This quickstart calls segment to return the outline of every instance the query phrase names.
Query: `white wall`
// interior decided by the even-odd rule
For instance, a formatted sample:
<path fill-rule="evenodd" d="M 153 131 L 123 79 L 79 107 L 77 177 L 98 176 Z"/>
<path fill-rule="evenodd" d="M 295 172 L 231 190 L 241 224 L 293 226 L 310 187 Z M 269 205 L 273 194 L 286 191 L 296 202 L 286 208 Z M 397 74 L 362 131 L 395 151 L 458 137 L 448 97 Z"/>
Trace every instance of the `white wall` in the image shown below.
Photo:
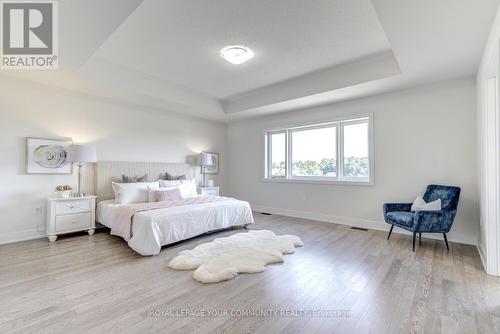
<path fill-rule="evenodd" d="M 388 225 L 383 222 L 382 203 L 398 201 L 412 202 L 418 194 L 422 194 L 427 184 L 434 183 L 459 185 L 462 189 L 458 215 L 449 236 L 450 240 L 476 245 L 478 236 L 478 199 L 476 175 L 476 90 L 474 77 L 414 89 L 316 108 L 233 123 L 228 125 L 229 187 L 231 195 L 249 201 L 256 209 L 272 212 L 372 228 L 387 229 Z M 322 121 L 342 115 L 356 114 L 374 112 L 375 186 L 360 186 L 272 183 L 262 181 L 264 152 L 263 133 L 265 129 L 303 122 Z"/>
<path fill-rule="evenodd" d="M 411 201 L 431 182 L 460 185 L 463 189 L 459 212 L 449 239 L 472 244 L 476 244 L 478 232 L 478 200 L 476 174 L 475 80 L 471 78 L 307 110 L 242 121 L 228 125 L 226 138 L 226 124 L 189 118 L 106 99 L 87 96 L 18 80 L 0 77 L 0 200 L 0 243 L 43 235 L 45 224 L 45 198 L 50 195 L 57 184 L 66 183 L 76 186 L 76 174 L 67 176 L 42 175 L 25 175 L 25 138 L 29 136 L 50 138 L 71 137 L 75 142 L 96 144 L 100 160 L 118 160 L 184 162 L 187 156 L 205 150 L 221 152 L 221 173 L 216 181 L 229 195 L 248 200 L 256 207 L 264 210 L 374 228 L 386 228 L 382 215 L 382 203 L 389 201 Z M 350 186 L 303 184 L 279 184 L 262 182 L 263 166 L 263 129 L 293 123 L 320 120 L 365 112 L 374 112 L 375 156 L 375 186 Z"/>
<path fill-rule="evenodd" d="M 77 143 L 93 143 L 97 148 L 99 160 L 186 162 L 187 156 L 206 150 L 221 153 L 220 173 L 215 182 L 225 189 L 226 185 L 225 166 L 226 124 L 189 118 L 110 100 L 81 95 L 64 90 L 60 90 L 20 80 L 0 77 L 0 195 L 0 243 L 30 238 L 42 235 L 45 227 L 45 198 L 50 195 L 58 184 L 77 185 L 76 170 L 74 175 L 29 175 L 25 174 L 26 136 L 47 138 L 70 137 Z"/>
<path fill-rule="evenodd" d="M 485 269 L 489 274 L 500 275 L 500 231 L 499 227 L 500 221 L 500 210 L 499 205 L 500 195 L 499 191 L 500 173 L 500 138 L 498 100 L 499 88 L 498 82 L 499 62 L 500 15 L 500 9 L 490 33 L 477 74 L 477 103 L 478 183 L 480 202 L 480 230 L 478 247 Z M 493 92 L 493 101 L 487 101 L 487 81 L 494 84 L 496 80 L 496 92 Z"/>

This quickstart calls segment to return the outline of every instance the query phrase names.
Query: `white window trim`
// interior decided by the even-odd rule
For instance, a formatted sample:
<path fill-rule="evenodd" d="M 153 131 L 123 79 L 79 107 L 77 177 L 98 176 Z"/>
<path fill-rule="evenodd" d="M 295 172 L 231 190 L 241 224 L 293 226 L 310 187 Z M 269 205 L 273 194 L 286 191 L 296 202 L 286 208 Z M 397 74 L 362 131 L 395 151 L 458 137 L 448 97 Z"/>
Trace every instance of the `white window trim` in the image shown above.
<path fill-rule="evenodd" d="M 265 139 L 266 143 L 266 150 L 267 154 L 265 154 L 265 163 L 266 169 L 265 178 L 269 180 L 285 180 L 288 174 L 288 167 L 285 163 L 285 176 L 272 176 L 272 169 L 271 165 L 272 157 L 272 144 L 269 139 L 270 135 L 285 133 L 285 162 L 289 160 L 286 152 L 288 151 L 287 130 L 282 128 L 282 130 L 278 130 L 266 131 Z"/>
<path fill-rule="evenodd" d="M 303 124 L 295 124 L 290 126 L 264 130 L 265 145 L 264 146 L 264 154 L 265 158 L 264 173 L 262 181 L 267 182 L 290 183 L 326 184 L 353 185 L 370 186 L 374 185 L 374 146 L 373 123 L 373 112 L 366 114 L 347 116 L 322 122 Z M 291 142 L 292 140 L 291 135 L 294 130 L 305 129 L 309 128 L 314 129 L 327 127 L 336 126 L 337 142 L 337 173 L 336 177 L 299 176 L 293 176 L 291 167 L 292 161 Z M 342 178 L 342 171 L 344 162 L 343 151 L 343 133 L 345 125 L 355 124 L 368 122 L 368 159 L 369 169 L 367 178 Z M 269 161 L 272 155 L 268 134 L 285 133 L 286 138 L 285 145 L 285 177 L 270 177 L 271 174 Z"/>

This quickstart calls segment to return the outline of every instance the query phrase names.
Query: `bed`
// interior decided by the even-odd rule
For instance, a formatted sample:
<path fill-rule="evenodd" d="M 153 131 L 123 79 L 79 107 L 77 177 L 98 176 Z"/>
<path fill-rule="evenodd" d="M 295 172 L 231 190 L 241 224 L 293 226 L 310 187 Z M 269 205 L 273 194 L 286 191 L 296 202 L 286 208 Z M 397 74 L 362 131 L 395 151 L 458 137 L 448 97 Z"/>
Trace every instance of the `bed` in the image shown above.
<path fill-rule="evenodd" d="M 206 233 L 238 226 L 245 226 L 254 222 L 251 209 L 248 202 L 230 198 L 219 198 L 214 201 L 136 212 L 132 218 L 131 237 L 128 241 L 128 245 L 135 251 L 143 256 L 159 254 L 163 246 L 190 238 Z M 177 163 L 110 162 L 99 162 L 97 166 L 96 186 L 98 199 L 97 212 L 97 221 L 112 229 L 116 214 L 121 205 L 114 202 L 111 183 L 118 180 L 122 174 L 135 176 L 149 174 L 152 179 L 156 179 L 166 172 L 175 175 L 185 174 L 189 178 L 195 178 L 199 179 L 199 175 L 194 167 L 187 164 Z"/>

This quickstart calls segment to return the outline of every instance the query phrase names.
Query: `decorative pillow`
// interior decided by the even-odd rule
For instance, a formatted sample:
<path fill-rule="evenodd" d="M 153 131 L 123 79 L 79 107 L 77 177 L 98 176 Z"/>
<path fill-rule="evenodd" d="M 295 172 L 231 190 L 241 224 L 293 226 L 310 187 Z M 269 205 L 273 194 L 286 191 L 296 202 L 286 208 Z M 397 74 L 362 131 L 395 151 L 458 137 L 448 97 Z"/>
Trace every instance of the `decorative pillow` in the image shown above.
<path fill-rule="evenodd" d="M 168 181 L 177 180 L 187 180 L 186 175 L 179 175 L 175 176 L 170 174 L 167 172 L 165 174 L 165 180 L 170 180 Z"/>
<path fill-rule="evenodd" d="M 134 183 L 145 182 L 149 182 L 148 178 L 148 174 L 146 174 L 140 177 L 130 177 L 126 175 L 123 174 L 122 177 L 122 181 L 125 183 Z"/>
<path fill-rule="evenodd" d="M 118 204 L 137 203 L 148 202 L 148 187 L 158 187 L 159 183 L 157 182 L 126 183 L 119 183 L 113 182 L 112 186 L 115 196 L 115 203 Z"/>
<path fill-rule="evenodd" d="M 193 178 L 192 180 L 184 180 L 172 181 L 160 180 L 160 187 L 167 188 L 179 188 L 181 193 L 181 197 L 185 198 L 198 196 L 197 192 L 196 179 Z"/>
<path fill-rule="evenodd" d="M 422 196 L 418 196 L 412 205 L 411 210 L 412 212 L 417 211 L 440 211 L 441 209 L 441 199 L 438 199 L 432 202 L 426 203 Z"/>
<path fill-rule="evenodd" d="M 155 192 L 158 191 L 165 191 L 173 189 L 179 189 L 180 185 L 175 186 L 177 187 L 148 187 L 148 202 L 155 202 L 157 201 Z"/>
<path fill-rule="evenodd" d="M 157 190 L 155 192 L 156 200 L 157 202 L 166 201 L 173 201 L 182 199 L 181 192 L 179 188 L 171 188 L 173 189 Z"/>

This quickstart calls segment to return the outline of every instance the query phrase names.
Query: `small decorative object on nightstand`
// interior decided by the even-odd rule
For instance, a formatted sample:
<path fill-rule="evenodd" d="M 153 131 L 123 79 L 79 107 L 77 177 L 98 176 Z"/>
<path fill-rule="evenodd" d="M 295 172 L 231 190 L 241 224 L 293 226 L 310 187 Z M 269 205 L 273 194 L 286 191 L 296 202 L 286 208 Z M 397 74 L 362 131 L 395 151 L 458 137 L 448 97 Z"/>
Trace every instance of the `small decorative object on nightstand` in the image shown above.
<path fill-rule="evenodd" d="M 215 186 L 211 187 L 200 187 L 200 189 L 199 190 L 201 195 L 219 195 L 219 187 Z"/>
<path fill-rule="evenodd" d="M 53 242 L 57 240 L 57 235 L 80 231 L 87 231 L 89 235 L 93 235 L 95 230 L 95 214 L 96 196 L 85 196 L 76 198 L 72 197 L 68 198 L 49 198 L 47 201 L 47 234 L 49 241 Z"/>
<path fill-rule="evenodd" d="M 59 198 L 69 198 L 70 196 L 70 191 L 72 190 L 71 186 L 67 185 L 58 185 L 56 188 L 56 193 Z"/>

